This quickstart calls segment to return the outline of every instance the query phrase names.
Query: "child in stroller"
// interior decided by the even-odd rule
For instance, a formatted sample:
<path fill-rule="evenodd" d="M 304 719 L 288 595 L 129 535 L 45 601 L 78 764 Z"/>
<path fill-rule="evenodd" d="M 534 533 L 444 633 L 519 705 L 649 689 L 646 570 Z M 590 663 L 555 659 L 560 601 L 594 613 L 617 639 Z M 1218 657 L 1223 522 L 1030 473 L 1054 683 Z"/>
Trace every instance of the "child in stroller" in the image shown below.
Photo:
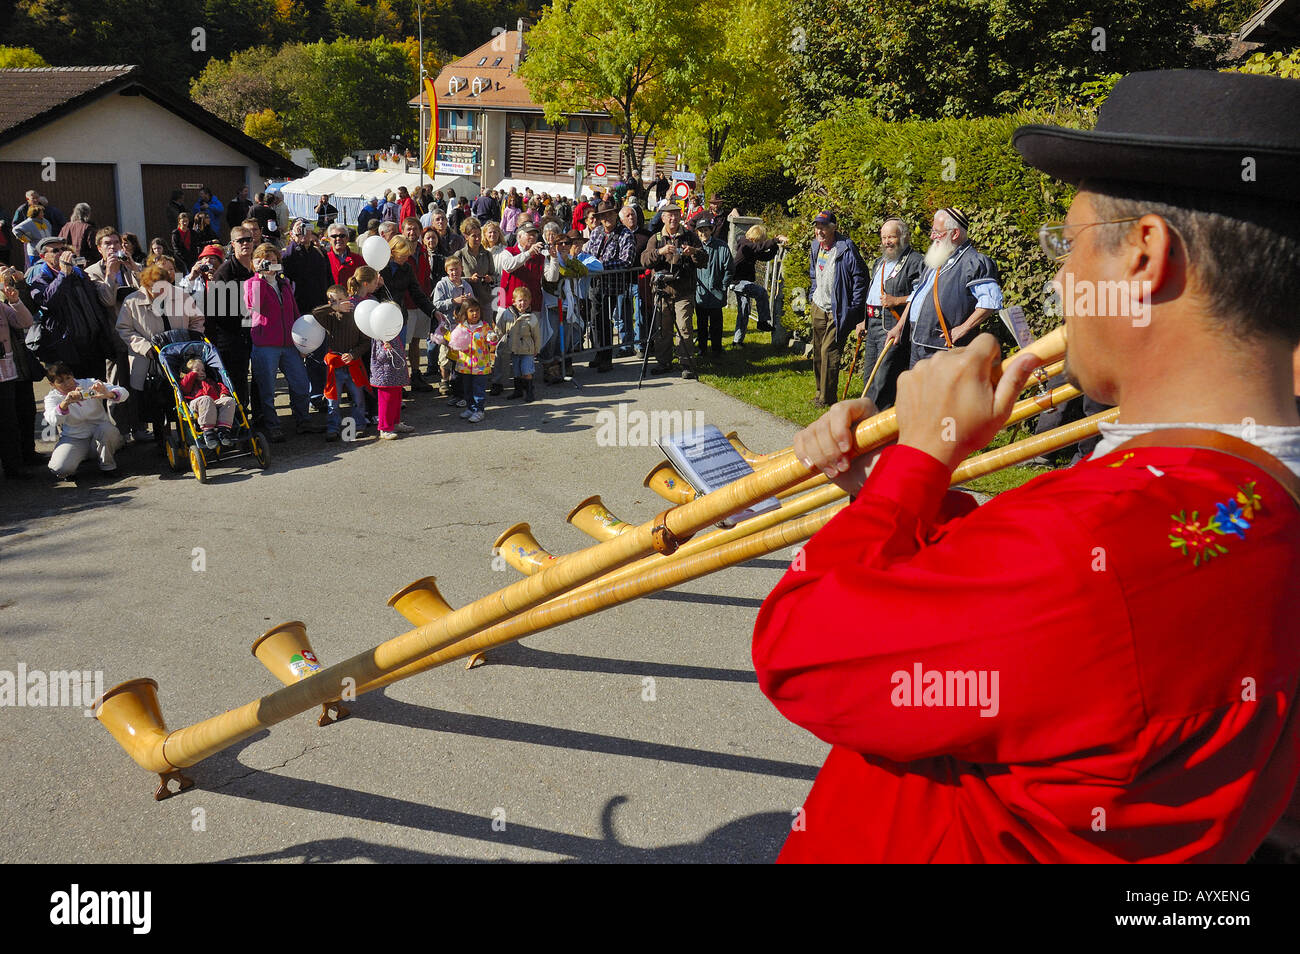
<path fill-rule="evenodd" d="M 187 373 L 181 377 L 179 384 L 182 394 L 202 430 L 199 438 L 208 449 L 215 449 L 219 446 L 228 448 L 232 446 L 231 429 L 235 413 L 235 402 L 230 392 L 223 382 L 209 380 L 206 367 L 201 358 L 193 357 L 186 362 Z"/>

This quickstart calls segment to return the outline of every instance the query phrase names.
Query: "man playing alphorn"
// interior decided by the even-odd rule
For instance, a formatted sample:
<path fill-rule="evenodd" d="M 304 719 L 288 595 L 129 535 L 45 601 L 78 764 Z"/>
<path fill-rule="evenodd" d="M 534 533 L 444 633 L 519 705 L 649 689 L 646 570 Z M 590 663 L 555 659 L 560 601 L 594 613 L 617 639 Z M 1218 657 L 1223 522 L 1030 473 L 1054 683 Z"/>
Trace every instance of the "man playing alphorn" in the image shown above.
<path fill-rule="evenodd" d="M 1070 377 L 1093 399 L 1123 408 L 1090 459 L 1000 495 L 982 507 L 947 489 L 952 469 L 996 434 L 1038 358 L 1026 355 L 996 380 L 997 345 L 989 334 L 920 362 L 898 382 L 898 442 L 869 460 L 846 458 L 852 425 L 874 411 L 866 401 L 842 402 L 795 438 L 794 452 L 856 496 L 808 545 L 759 612 L 752 649 L 761 687 L 783 714 L 833 746 L 781 854 L 782 861 L 1080 862 L 1244 862 L 1281 815 L 1300 775 L 1300 591 L 1293 578 L 1300 561 L 1300 418 L 1292 392 L 1292 353 L 1300 339 L 1300 127 L 1300 83 L 1266 76 L 1176 70 L 1128 75 L 1115 87 L 1093 131 L 1027 125 L 1012 140 L 1028 164 L 1080 187 L 1064 225 L 1041 231 L 1044 248 L 1060 262 Z M 1141 291 L 1132 297 L 1095 294 L 1103 282 Z"/>

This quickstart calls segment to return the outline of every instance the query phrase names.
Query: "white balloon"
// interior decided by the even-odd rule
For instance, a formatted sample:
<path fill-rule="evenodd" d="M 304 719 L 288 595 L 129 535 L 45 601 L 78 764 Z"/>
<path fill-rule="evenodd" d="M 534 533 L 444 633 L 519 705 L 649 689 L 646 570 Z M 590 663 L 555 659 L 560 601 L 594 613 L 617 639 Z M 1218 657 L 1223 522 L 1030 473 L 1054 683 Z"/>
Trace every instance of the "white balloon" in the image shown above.
<path fill-rule="evenodd" d="M 314 352 L 325 342 L 326 331 L 311 314 L 304 314 L 295 321 L 291 332 L 291 336 L 296 348 L 304 355 Z"/>
<path fill-rule="evenodd" d="M 381 270 L 390 262 L 391 252 L 388 243 L 380 236 L 376 235 L 366 239 L 361 247 L 362 255 L 367 265 L 377 270 Z"/>
<path fill-rule="evenodd" d="M 386 342 L 390 341 L 400 334 L 404 325 L 404 320 L 401 308 L 395 302 L 385 302 L 378 305 L 370 315 L 370 323 L 373 337 Z"/>
<path fill-rule="evenodd" d="M 372 299 L 367 299 L 355 305 L 353 312 L 354 320 L 358 329 L 368 337 L 374 337 L 370 322 L 370 315 L 380 303 Z"/>

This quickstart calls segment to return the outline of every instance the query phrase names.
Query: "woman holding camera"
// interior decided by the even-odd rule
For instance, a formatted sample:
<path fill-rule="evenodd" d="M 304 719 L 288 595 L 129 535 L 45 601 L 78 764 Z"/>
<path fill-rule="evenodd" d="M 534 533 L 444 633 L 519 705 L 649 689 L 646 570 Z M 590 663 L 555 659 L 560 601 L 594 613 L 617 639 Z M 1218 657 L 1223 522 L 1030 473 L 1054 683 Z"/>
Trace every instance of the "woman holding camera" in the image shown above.
<path fill-rule="evenodd" d="M 309 421 L 310 382 L 301 356 L 294 345 L 291 334 L 294 323 L 299 315 L 292 284 L 283 274 L 278 247 L 264 242 L 254 250 L 252 260 L 253 276 L 244 283 L 244 300 L 249 312 L 252 346 L 251 361 L 261 420 L 271 441 L 280 443 L 285 439 L 274 409 L 276 372 L 283 374 L 289 390 L 290 403 L 297 433 L 324 433 L 325 426 Z"/>

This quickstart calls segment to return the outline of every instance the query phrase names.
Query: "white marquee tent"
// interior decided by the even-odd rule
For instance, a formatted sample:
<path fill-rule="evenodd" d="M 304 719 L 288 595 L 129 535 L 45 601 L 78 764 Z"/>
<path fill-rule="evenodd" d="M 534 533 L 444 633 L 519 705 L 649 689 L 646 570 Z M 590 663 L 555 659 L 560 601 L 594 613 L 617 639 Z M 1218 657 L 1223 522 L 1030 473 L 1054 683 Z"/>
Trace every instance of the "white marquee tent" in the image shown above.
<path fill-rule="evenodd" d="M 314 170 L 304 177 L 285 184 L 280 191 L 291 217 L 303 217 L 315 222 L 317 205 L 322 195 L 331 195 L 330 202 L 338 210 L 341 222 L 355 225 L 360 211 L 370 196 L 383 196 L 385 190 L 397 191 L 398 187 L 405 186 L 413 194 L 421 182 L 419 173 L 406 173 L 388 170 L 364 171 L 329 169 L 321 167 Z M 475 179 L 463 176 L 438 176 L 431 179 L 426 176 L 424 182 L 445 193 L 451 188 L 459 195 L 476 196 L 480 190 Z"/>

